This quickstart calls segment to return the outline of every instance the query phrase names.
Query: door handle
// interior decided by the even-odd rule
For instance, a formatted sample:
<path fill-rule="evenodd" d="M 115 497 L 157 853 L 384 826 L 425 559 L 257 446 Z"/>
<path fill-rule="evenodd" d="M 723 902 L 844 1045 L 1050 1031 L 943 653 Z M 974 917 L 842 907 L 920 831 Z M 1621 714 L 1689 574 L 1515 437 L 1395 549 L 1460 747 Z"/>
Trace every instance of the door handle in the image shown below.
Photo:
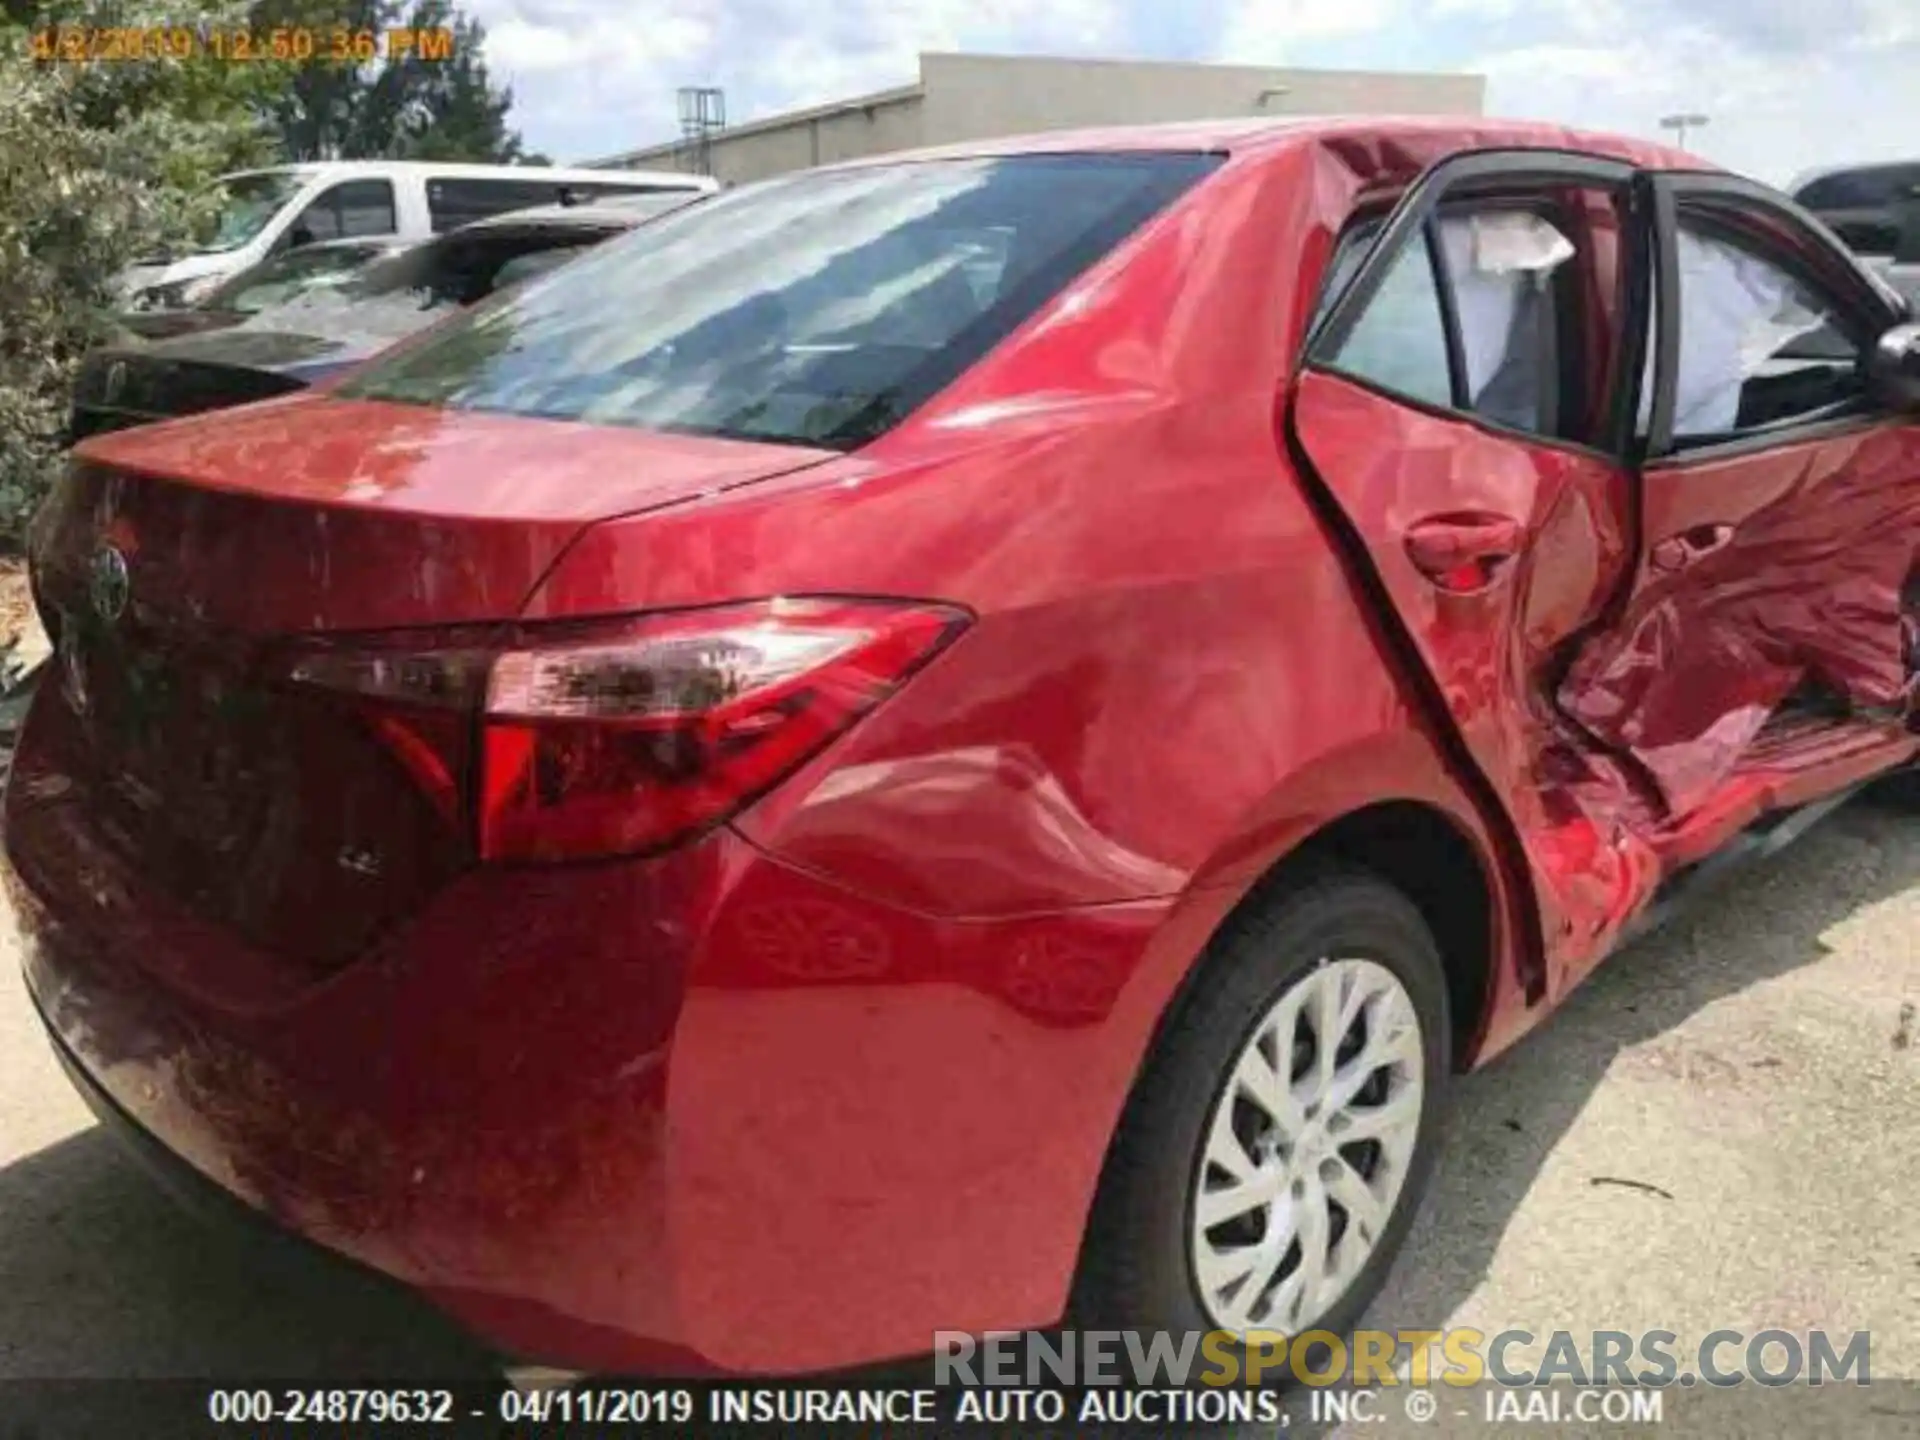
<path fill-rule="evenodd" d="M 1524 524 L 1510 517 L 1478 512 L 1438 515 L 1416 522 L 1406 533 L 1405 546 L 1412 564 L 1439 588 L 1452 593 L 1472 593 L 1486 588 L 1498 577 L 1503 567 L 1519 553 L 1528 538 Z"/>
<path fill-rule="evenodd" d="M 1653 568 L 1666 572 L 1680 571 L 1717 552 L 1732 541 L 1736 533 L 1733 525 L 1721 523 L 1702 523 L 1655 543 L 1651 553 Z"/>

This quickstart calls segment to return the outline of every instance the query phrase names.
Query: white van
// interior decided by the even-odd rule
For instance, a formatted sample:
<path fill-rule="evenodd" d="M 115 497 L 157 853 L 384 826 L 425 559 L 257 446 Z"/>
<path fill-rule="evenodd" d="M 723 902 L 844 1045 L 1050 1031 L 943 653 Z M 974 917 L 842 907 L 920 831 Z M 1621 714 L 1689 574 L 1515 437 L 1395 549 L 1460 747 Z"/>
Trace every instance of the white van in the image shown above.
<path fill-rule="evenodd" d="M 665 171 L 582 169 L 371 160 L 308 163 L 234 173 L 214 182 L 221 195 L 217 226 L 204 244 L 136 264 L 118 277 L 125 297 L 151 307 L 188 305 L 222 279 L 277 252 L 315 241 L 377 236 L 419 239 L 500 213 L 534 206 L 584 201 L 616 195 L 670 191 L 711 192 L 719 187 L 712 177 Z"/>

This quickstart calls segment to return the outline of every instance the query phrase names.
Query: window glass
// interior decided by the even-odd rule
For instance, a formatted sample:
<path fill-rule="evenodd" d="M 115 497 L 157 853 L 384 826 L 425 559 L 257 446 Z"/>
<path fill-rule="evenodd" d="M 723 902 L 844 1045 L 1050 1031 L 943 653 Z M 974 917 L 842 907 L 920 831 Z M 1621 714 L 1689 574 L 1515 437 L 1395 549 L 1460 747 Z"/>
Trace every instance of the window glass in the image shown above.
<path fill-rule="evenodd" d="M 236 176 L 215 183 L 208 188 L 217 201 L 217 209 L 210 228 L 195 253 L 216 253 L 238 248 L 254 238 L 280 211 L 306 181 L 300 173 L 283 170 Z"/>
<path fill-rule="evenodd" d="M 1572 243 L 1546 219 L 1525 209 L 1503 209 L 1445 212 L 1435 221 L 1459 334 L 1463 387 L 1470 410 L 1500 424 L 1540 434 L 1555 434 L 1562 367 L 1555 326 L 1557 273 L 1575 253 Z M 1427 244 L 1422 238 L 1406 247 L 1334 359 L 1341 368 L 1413 399 L 1451 407 L 1454 395 L 1442 311 Z M 1332 260 L 1319 304 L 1324 312 L 1358 271 L 1380 228 L 1376 220 L 1351 229 Z"/>
<path fill-rule="evenodd" d="M 1316 327 L 1353 278 L 1378 236 L 1384 222 L 1375 219 L 1361 222 L 1349 229 L 1342 237 L 1328 266 L 1310 328 Z"/>
<path fill-rule="evenodd" d="M 1540 434 L 1554 434 L 1561 365 L 1555 335 L 1555 274 L 1575 253 L 1573 244 L 1546 219 L 1525 209 L 1443 216 L 1439 223 L 1441 249 L 1453 293 L 1470 409 L 1498 423 Z"/>
<path fill-rule="evenodd" d="M 471 232 L 440 237 L 381 259 L 327 286 L 310 286 L 253 320 L 256 328 L 270 328 L 364 342 L 385 342 L 405 337 L 455 309 L 479 301 L 497 289 L 563 261 L 602 237 L 592 229 L 551 229 Z"/>
<path fill-rule="evenodd" d="M 397 229 L 393 189 L 389 181 L 382 179 L 368 179 L 347 182 L 337 186 L 330 192 L 338 211 L 340 232 L 343 236 L 354 237 L 392 234 Z"/>
<path fill-rule="evenodd" d="M 846 448 L 862 444 L 907 416 L 1120 239 L 1217 165 L 1218 158 L 1180 153 L 932 161 L 787 176 L 730 191 L 647 223 L 543 280 L 450 321 L 420 346 L 383 358 L 355 377 L 351 394 L 395 401 Z"/>
<path fill-rule="evenodd" d="M 1820 216 L 1850 248 L 1862 255 L 1879 256 L 1896 254 L 1907 244 L 1920 253 L 1920 238 L 1911 235 L 1911 217 L 1920 205 L 1920 164 L 1901 164 L 1847 170 L 1815 180 L 1798 190 L 1797 201 Z"/>
<path fill-rule="evenodd" d="M 343 283 L 356 271 L 381 254 L 383 246 L 363 243 L 300 248 L 278 254 L 243 272 L 211 291 L 202 303 L 205 308 L 253 314 L 325 285 Z"/>
<path fill-rule="evenodd" d="M 1417 241 L 1406 246 L 1332 359 L 1341 369 L 1402 395 L 1434 405 L 1450 406 L 1452 397 L 1448 351 L 1437 285 L 1426 245 Z"/>
<path fill-rule="evenodd" d="M 1868 208 L 1891 204 L 1920 184 L 1920 165 L 1896 165 L 1843 171 L 1812 181 L 1801 189 L 1796 197 L 1801 205 L 1811 210 Z"/>
<path fill-rule="evenodd" d="M 560 203 L 569 186 L 536 179 L 471 178 L 431 178 L 426 187 L 432 227 L 437 232 L 514 210 Z"/>
<path fill-rule="evenodd" d="M 336 239 L 341 235 L 340 218 L 333 199 L 333 191 L 327 191 L 309 204 L 295 220 L 287 233 L 287 239 L 297 245 Z"/>
<path fill-rule="evenodd" d="M 1914 195 L 1897 204 L 1892 211 L 1894 233 L 1889 244 L 1893 264 L 1902 266 L 1920 265 L 1920 186 L 1916 186 Z"/>
<path fill-rule="evenodd" d="M 569 260 L 586 247 L 582 245 L 571 245 L 517 256 L 503 263 L 492 277 L 491 290 L 504 289 L 552 269 Z"/>
<path fill-rule="evenodd" d="M 1901 243 L 1899 224 L 1890 210 L 1874 219 L 1848 219 L 1828 215 L 1827 222 L 1842 243 L 1857 254 L 1865 256 L 1885 256 L 1893 254 Z"/>
<path fill-rule="evenodd" d="M 1698 440 L 1813 417 L 1860 398 L 1864 392 L 1856 371 L 1858 349 L 1838 306 L 1796 276 L 1719 228 L 1709 228 L 1683 216 L 1677 234 L 1680 328 L 1673 429 L 1675 440 Z"/>
<path fill-rule="evenodd" d="M 1647 323 L 1642 370 L 1640 379 L 1635 434 L 1638 439 L 1645 441 L 1651 433 L 1653 403 L 1656 397 L 1661 282 L 1653 246 L 1649 243 L 1644 245 L 1638 263 L 1645 267 L 1647 279 Z"/>

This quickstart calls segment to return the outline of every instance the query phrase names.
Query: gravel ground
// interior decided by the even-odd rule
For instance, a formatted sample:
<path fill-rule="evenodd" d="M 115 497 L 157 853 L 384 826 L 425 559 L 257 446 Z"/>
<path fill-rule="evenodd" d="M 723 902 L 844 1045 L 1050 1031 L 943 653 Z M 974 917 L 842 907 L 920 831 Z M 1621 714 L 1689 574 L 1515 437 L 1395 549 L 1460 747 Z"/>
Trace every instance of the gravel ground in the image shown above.
<path fill-rule="evenodd" d="M 1542 1030 L 1461 1086 L 1436 1184 L 1374 1322 L 1391 1327 L 1670 1329 L 1690 1341 L 1718 1328 L 1871 1329 L 1874 1377 L 1920 1377 L 1920 1208 L 1913 1204 L 1920 1139 L 1920 999 L 1920 818 L 1857 803 L 1776 859 L 1733 879 L 1682 920 L 1610 961 Z M 479 1373 L 486 1363 L 476 1349 L 378 1290 L 299 1268 L 264 1269 L 254 1242 L 189 1220 L 120 1156 L 68 1088 L 43 1043 L 9 956 L 0 990 L 0 1378 L 104 1376 L 293 1377 Z"/>

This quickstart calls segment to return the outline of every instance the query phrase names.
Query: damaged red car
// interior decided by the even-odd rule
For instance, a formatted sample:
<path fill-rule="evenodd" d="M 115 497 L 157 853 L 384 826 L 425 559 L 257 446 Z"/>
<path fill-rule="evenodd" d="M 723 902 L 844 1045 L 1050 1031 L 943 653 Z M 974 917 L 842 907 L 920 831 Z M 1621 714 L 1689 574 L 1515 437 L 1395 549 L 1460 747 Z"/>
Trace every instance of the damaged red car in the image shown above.
<path fill-rule="evenodd" d="M 34 527 L 31 573 L 57 656 L 26 721 L 5 803 L 7 873 L 33 997 L 78 1087 L 158 1165 L 425 1295 L 514 1364 L 625 1372 L 792 1373 L 928 1352 L 934 1332 L 1083 1324 L 1290 1330 L 1349 1326 L 1385 1277 L 1432 1162 L 1447 1076 L 1512 1044 L 1627 935 L 1729 861 L 1774 849 L 1849 794 L 1912 763 L 1920 468 L 1920 329 L 1819 223 L 1777 194 L 1644 143 L 1504 122 L 1367 120 L 1211 124 L 1050 136 L 880 159 L 738 187 L 411 340 L 327 389 L 88 441 Z"/>

